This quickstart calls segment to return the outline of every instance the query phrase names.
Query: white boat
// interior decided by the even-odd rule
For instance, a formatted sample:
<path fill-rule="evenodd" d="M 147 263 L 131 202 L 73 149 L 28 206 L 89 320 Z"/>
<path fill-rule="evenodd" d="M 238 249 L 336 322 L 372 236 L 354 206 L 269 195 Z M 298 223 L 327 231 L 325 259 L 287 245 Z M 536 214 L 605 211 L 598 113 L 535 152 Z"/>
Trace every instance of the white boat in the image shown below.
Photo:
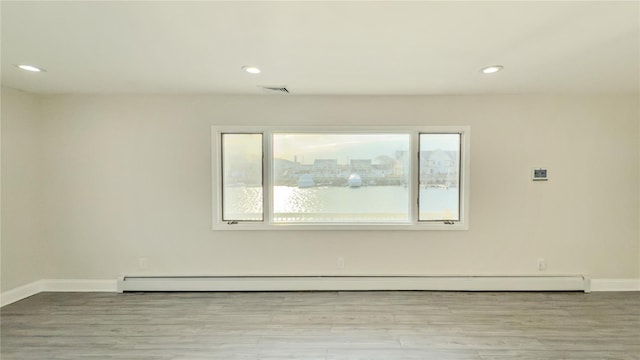
<path fill-rule="evenodd" d="M 310 174 L 301 174 L 298 179 L 297 183 L 299 188 L 307 188 L 315 186 L 315 182 Z"/>
<path fill-rule="evenodd" d="M 347 184 L 349 187 L 356 188 L 361 186 L 362 185 L 362 181 L 361 177 L 357 174 L 351 174 L 347 180 Z"/>

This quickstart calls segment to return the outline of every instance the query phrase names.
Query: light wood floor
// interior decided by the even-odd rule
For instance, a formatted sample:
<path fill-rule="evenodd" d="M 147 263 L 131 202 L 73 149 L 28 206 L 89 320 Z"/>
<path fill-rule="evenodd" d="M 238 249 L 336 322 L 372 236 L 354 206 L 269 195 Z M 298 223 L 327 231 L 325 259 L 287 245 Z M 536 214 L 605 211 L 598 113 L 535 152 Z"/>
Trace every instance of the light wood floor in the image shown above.
<path fill-rule="evenodd" d="M 581 359 L 640 359 L 640 293 L 477 293 L 455 292 L 272 292 L 264 293 L 42 293 L 1 309 L 1 356 L 2 360 L 57 359 L 295 359 L 356 360 L 435 359 L 440 360 L 463 359 Z"/>

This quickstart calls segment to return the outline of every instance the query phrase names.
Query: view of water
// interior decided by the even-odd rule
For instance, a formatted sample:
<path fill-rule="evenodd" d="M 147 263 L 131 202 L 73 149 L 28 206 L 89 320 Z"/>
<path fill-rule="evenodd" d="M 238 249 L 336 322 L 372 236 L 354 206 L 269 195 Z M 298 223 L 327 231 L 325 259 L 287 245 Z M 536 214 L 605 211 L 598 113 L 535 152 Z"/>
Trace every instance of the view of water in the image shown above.
<path fill-rule="evenodd" d="M 370 186 L 357 188 L 341 187 L 322 187 L 303 188 L 284 186 L 274 186 L 274 221 L 279 222 L 293 221 L 316 222 L 409 222 L 408 189 L 402 186 Z M 262 190 L 258 187 L 231 187 L 225 189 L 224 209 L 225 219 L 248 220 L 261 220 L 262 202 Z M 458 219 L 458 188 L 421 188 L 420 199 L 420 220 Z"/>

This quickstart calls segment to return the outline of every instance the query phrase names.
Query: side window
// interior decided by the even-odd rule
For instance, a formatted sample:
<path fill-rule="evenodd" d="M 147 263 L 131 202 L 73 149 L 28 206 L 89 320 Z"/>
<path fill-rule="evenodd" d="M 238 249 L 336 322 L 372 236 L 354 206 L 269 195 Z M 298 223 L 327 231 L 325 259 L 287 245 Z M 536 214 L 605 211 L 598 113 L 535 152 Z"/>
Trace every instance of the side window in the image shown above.
<path fill-rule="evenodd" d="M 460 164 L 461 134 L 439 133 L 421 133 L 419 139 L 419 221 L 460 221 L 460 201 L 461 169 Z"/>
<path fill-rule="evenodd" d="M 222 133 L 221 138 L 222 184 L 222 221 L 264 221 L 263 160 L 263 135 L 258 133 Z"/>

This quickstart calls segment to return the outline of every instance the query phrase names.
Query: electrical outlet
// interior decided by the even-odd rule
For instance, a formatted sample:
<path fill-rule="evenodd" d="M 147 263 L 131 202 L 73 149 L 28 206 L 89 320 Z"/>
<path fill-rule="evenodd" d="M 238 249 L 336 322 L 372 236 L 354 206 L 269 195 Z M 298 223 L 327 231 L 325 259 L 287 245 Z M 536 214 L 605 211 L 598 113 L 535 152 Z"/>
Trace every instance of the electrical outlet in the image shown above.
<path fill-rule="evenodd" d="M 538 266 L 538 270 L 541 271 L 545 271 L 547 268 L 547 264 L 545 259 L 543 258 L 539 258 L 537 261 Z"/>
<path fill-rule="evenodd" d="M 139 260 L 138 266 L 140 270 L 144 270 L 148 268 L 149 264 L 149 259 L 145 257 L 140 257 Z"/>
<path fill-rule="evenodd" d="M 338 257 L 337 262 L 337 268 L 340 270 L 344 269 L 345 265 L 345 261 L 343 257 Z"/>

